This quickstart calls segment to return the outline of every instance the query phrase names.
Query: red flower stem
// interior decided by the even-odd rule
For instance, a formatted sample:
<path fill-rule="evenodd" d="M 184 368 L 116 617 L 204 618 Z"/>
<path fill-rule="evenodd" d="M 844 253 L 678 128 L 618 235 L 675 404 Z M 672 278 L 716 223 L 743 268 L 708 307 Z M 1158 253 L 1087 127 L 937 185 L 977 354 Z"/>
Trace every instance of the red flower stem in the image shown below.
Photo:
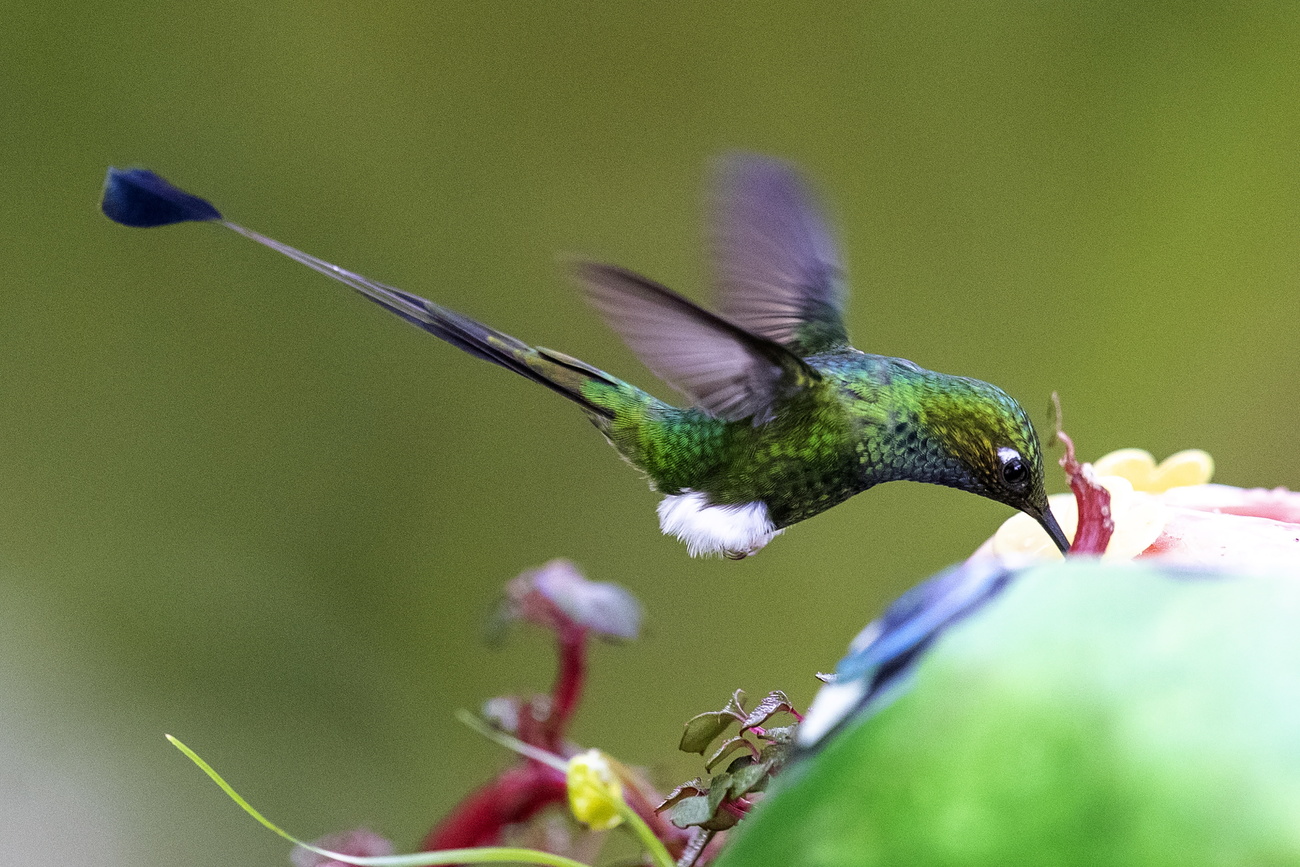
<path fill-rule="evenodd" d="M 503 771 L 494 781 L 483 786 L 467 797 L 425 837 L 421 850 L 428 851 L 494 845 L 500 843 L 504 831 L 508 826 L 526 821 L 542 809 L 567 798 L 566 782 L 563 774 L 553 768 L 537 762 L 530 761 Z"/>
<path fill-rule="evenodd" d="M 423 847 L 426 851 L 498 844 L 507 826 L 526 821 L 542 809 L 567 800 L 565 776 L 549 766 L 530 760 L 521 765 L 506 769 L 494 780 L 468 796 L 426 836 Z M 558 613 L 553 619 L 557 637 L 559 662 L 547 716 L 541 719 L 534 712 L 535 700 L 526 701 L 521 708 L 518 737 L 525 742 L 557 754 L 561 753 L 565 733 L 581 699 L 586 677 L 586 649 L 587 631 Z"/>
<path fill-rule="evenodd" d="M 563 739 L 573 715 L 580 703 L 585 683 L 587 668 L 586 652 L 587 630 L 569 621 L 562 620 L 557 624 L 558 664 L 555 682 L 552 688 L 552 713 L 547 729 L 553 741 L 552 748 L 557 748 Z"/>

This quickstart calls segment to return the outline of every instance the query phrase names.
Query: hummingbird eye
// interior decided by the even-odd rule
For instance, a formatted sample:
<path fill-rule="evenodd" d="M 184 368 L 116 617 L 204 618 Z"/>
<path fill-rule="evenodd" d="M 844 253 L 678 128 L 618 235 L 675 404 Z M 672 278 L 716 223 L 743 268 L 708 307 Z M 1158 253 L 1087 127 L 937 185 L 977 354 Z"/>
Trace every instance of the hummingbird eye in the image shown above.
<path fill-rule="evenodd" d="M 1001 473 L 1003 481 L 1012 488 L 1021 488 L 1028 482 L 1030 473 L 1028 465 L 1020 455 L 1014 449 L 1002 448 L 997 451 L 1001 464 Z"/>

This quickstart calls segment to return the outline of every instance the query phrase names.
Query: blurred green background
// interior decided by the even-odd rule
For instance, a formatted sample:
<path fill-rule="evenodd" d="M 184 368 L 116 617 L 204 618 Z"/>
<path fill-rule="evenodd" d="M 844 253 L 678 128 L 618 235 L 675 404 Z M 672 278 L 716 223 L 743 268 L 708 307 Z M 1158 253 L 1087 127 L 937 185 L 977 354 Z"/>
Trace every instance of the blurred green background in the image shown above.
<path fill-rule="evenodd" d="M 5 4 L 0 35 L 4 273 L 0 339 L 0 848 L 24 864 L 173 865 L 286 864 L 287 847 L 247 819 L 161 738 L 180 735 L 277 821 L 308 837 L 367 823 L 408 849 L 457 798 L 506 759 L 450 718 L 454 709 L 550 682 L 549 644 L 537 634 L 486 647 L 481 627 L 504 579 L 559 555 L 635 591 L 650 612 L 644 641 L 598 651 L 576 736 L 675 782 L 697 771 L 673 753 L 682 720 L 721 704 L 731 689 L 785 689 L 803 705 L 856 630 L 902 589 L 971 551 L 1009 515 L 1004 507 L 943 488 L 887 485 L 795 528 L 749 562 L 697 562 L 657 531 L 653 496 L 566 401 L 431 339 L 318 276 L 228 233 L 197 225 L 137 232 L 109 224 L 96 207 L 105 167 L 144 165 L 215 201 L 232 220 L 650 386 L 654 382 L 562 279 L 556 257 L 576 253 L 626 264 L 702 298 L 699 187 L 708 159 L 734 147 L 787 156 L 811 173 L 840 229 L 854 289 L 850 326 L 859 347 L 998 382 L 1044 423 L 1053 389 L 1085 458 L 1124 446 L 1209 449 L 1228 484 L 1300 486 L 1295 460 L 1300 262 L 1300 15 L 1290 3 L 889 3 L 793 4 L 79 3 Z"/>

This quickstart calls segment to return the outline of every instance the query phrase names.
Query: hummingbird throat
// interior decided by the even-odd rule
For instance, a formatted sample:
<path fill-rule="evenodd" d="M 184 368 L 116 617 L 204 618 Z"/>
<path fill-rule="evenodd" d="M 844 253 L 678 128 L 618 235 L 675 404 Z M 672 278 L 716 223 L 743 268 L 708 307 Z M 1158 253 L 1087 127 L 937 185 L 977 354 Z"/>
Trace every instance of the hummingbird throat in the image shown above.
<path fill-rule="evenodd" d="M 731 559 L 742 559 L 755 553 L 783 531 L 775 526 L 771 519 L 767 505 L 760 501 L 741 504 L 711 504 L 706 494 L 686 489 L 680 494 L 666 496 L 657 508 L 662 533 L 674 536 L 686 545 L 691 557 L 721 555 Z"/>

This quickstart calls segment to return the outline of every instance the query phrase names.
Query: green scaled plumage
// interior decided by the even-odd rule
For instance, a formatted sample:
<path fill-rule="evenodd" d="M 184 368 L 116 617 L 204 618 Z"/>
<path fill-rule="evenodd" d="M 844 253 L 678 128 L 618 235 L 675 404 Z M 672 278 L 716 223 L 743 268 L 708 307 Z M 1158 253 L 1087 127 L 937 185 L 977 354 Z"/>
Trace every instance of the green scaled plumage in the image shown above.
<path fill-rule="evenodd" d="M 214 208 L 142 170 L 109 173 L 104 212 L 129 225 L 158 225 L 183 219 L 220 220 L 224 225 L 343 283 L 410 322 L 477 357 L 505 367 L 576 402 L 625 459 L 643 471 L 664 498 L 659 507 L 660 528 L 684 541 L 692 555 L 721 554 L 735 558 L 751 555 L 788 527 L 879 483 L 904 479 L 946 485 L 995 499 L 1034 516 L 1063 551 L 1069 545 L 1047 506 L 1039 441 L 1023 409 L 1001 390 L 984 382 L 927 371 L 903 359 L 866 354 L 850 347 L 843 317 L 843 272 L 834 243 L 800 177 L 785 163 L 756 157 L 735 157 L 721 164 L 710 223 L 714 277 L 721 312 L 714 314 L 667 288 L 617 266 L 577 265 L 574 274 L 604 318 L 656 374 L 688 396 L 690 408 L 675 407 L 578 359 L 517 340 L 447 308 L 340 268 L 221 218 Z M 195 216 L 172 216 L 174 202 L 205 207 Z"/>

